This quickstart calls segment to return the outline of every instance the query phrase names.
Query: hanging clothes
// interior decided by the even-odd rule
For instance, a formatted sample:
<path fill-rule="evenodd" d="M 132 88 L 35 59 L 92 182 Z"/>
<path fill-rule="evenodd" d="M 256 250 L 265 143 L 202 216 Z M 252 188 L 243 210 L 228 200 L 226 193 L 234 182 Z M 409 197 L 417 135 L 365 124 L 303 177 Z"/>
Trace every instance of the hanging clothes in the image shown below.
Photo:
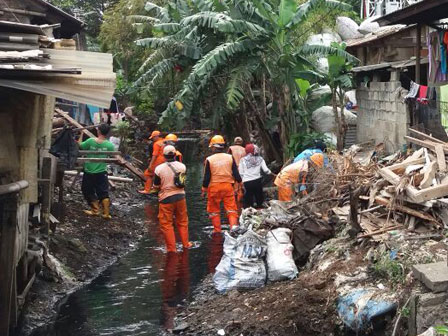
<path fill-rule="evenodd" d="M 429 63 L 428 80 L 429 83 L 435 83 L 437 80 L 437 76 L 440 71 L 441 56 L 441 52 L 439 34 L 436 30 L 433 32 L 429 33 L 427 38 L 428 56 Z"/>
<path fill-rule="evenodd" d="M 443 127 L 448 128 L 448 85 L 445 85 L 440 87 L 440 104 L 441 122 Z"/>
<path fill-rule="evenodd" d="M 427 100 L 428 86 L 420 85 L 419 93 L 417 101 L 418 101 L 423 104 L 427 104 L 428 98 Z"/>
<path fill-rule="evenodd" d="M 405 99 L 412 98 L 416 98 L 419 92 L 420 85 L 412 81 L 411 81 L 409 93 L 405 96 Z"/>

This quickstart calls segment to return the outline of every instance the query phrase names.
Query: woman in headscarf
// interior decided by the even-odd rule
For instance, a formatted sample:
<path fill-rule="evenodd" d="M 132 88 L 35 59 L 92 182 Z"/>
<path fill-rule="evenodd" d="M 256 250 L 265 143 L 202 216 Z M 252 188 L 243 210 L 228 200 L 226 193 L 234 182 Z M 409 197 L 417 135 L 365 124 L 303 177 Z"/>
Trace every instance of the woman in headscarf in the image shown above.
<path fill-rule="evenodd" d="M 261 208 L 264 200 L 262 178 L 262 172 L 267 175 L 269 174 L 273 175 L 267 166 L 264 159 L 259 154 L 259 148 L 253 144 L 247 144 L 245 148 L 246 154 L 240 161 L 239 170 L 244 187 L 243 208 L 253 207 L 255 198 L 257 208 Z"/>

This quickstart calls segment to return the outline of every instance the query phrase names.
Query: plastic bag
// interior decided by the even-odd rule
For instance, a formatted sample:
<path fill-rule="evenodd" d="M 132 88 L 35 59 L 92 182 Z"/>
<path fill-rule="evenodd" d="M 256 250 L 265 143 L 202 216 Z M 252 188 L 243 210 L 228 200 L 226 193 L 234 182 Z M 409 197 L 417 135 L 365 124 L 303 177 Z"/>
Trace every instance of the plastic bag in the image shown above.
<path fill-rule="evenodd" d="M 267 241 L 267 254 L 266 261 L 267 259 L 268 279 L 271 281 L 291 280 L 297 276 L 298 272 L 297 266 L 295 264 L 292 256 L 294 248 L 291 242 L 291 237 L 292 231 L 287 228 L 278 228 L 268 232 L 266 239 Z"/>
<path fill-rule="evenodd" d="M 74 169 L 78 156 L 79 151 L 79 147 L 74 138 L 73 133 L 71 129 L 66 128 L 60 132 L 55 140 L 52 145 L 49 152 L 53 155 L 59 158 L 60 163 L 67 169 Z"/>
<path fill-rule="evenodd" d="M 265 256 L 267 247 L 265 238 L 257 234 L 250 229 L 242 235 L 236 238 L 231 237 L 226 231 L 223 249 L 223 256 L 217 267 L 213 279 L 216 288 L 218 292 L 223 293 L 234 288 L 241 289 L 250 289 L 264 286 L 266 279 L 266 269 L 263 258 Z"/>
<path fill-rule="evenodd" d="M 359 27 L 357 23 L 353 20 L 347 17 L 337 17 L 336 22 L 337 31 L 338 33 L 344 41 L 346 40 L 360 38 L 364 36 L 362 34 L 358 32 Z"/>

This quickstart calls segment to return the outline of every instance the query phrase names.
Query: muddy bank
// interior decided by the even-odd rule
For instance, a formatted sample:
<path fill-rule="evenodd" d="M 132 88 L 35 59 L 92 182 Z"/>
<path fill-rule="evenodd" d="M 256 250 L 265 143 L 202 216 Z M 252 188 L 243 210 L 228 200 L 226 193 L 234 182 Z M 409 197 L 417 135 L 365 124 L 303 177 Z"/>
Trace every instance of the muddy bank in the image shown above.
<path fill-rule="evenodd" d="M 206 279 L 196 292 L 194 298 L 186 308 L 176 317 L 175 332 L 184 335 L 235 335 L 297 335 L 301 336 L 322 335 L 357 335 L 354 331 L 347 327 L 347 316 L 341 316 L 338 305 L 341 299 L 359 290 L 368 291 L 369 300 L 390 303 L 392 309 L 367 322 L 369 326 L 358 335 L 391 335 L 395 325 L 397 330 L 396 335 L 407 335 L 409 327 L 409 313 L 408 300 L 413 292 L 428 293 L 427 289 L 412 276 L 411 265 L 427 258 L 429 253 L 434 260 L 443 260 L 447 245 L 430 239 L 403 241 L 403 236 L 391 235 L 388 239 L 388 249 L 384 244 L 371 241 L 361 242 L 347 237 L 347 230 L 343 230 L 338 236 L 322 243 L 312 250 L 308 263 L 301 269 L 297 279 L 269 284 L 262 288 L 244 292 L 233 290 L 224 295 L 216 294 L 211 275 Z M 396 259 L 389 259 L 390 251 L 398 251 Z"/>
<path fill-rule="evenodd" d="M 76 184 L 73 189 L 65 192 L 66 215 L 64 223 L 58 225 L 55 233 L 50 235 L 49 244 L 49 251 L 61 264 L 61 275 L 44 266 L 42 272 L 40 272 L 27 298 L 18 335 L 45 335 L 56 317 L 58 308 L 68 294 L 87 284 L 99 275 L 105 268 L 113 263 L 121 256 L 133 248 L 144 232 L 145 228 L 144 218 L 136 214 L 141 207 L 144 200 L 135 190 L 140 187 L 140 183 L 133 182 L 125 184 L 117 184 L 117 188 L 110 193 L 112 205 L 111 211 L 113 216 L 112 220 L 107 221 L 99 217 L 88 217 L 83 212 L 87 207 L 80 190 L 80 183 Z M 65 179 L 65 184 L 68 188 L 71 184 L 71 179 Z"/>

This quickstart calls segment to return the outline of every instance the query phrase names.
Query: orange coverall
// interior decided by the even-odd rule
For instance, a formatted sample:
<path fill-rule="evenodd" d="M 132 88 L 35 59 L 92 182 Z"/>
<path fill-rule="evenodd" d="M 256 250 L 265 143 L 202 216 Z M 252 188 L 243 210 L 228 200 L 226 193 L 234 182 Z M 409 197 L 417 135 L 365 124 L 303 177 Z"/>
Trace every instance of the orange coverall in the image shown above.
<path fill-rule="evenodd" d="M 241 160 L 246 154 L 245 148 L 239 145 L 234 145 L 229 147 L 229 152 L 233 157 L 236 163 L 237 167 L 239 167 L 239 164 Z M 240 183 L 235 183 L 234 186 L 237 204 L 239 213 L 240 213 L 242 208 L 243 190 L 243 184 L 242 182 Z"/>
<path fill-rule="evenodd" d="M 306 175 L 308 171 L 308 162 L 305 160 L 301 160 L 291 164 L 282 169 L 275 179 L 274 183 L 278 188 L 278 196 L 280 201 L 291 201 L 294 193 L 293 187 L 298 184 L 300 180 L 301 184 L 305 184 L 306 180 Z"/>
<path fill-rule="evenodd" d="M 214 232 L 221 232 L 220 205 L 222 201 L 226 212 L 230 227 L 238 224 L 238 210 L 234 194 L 234 189 L 233 185 L 235 181 L 239 183 L 242 181 L 238 171 L 238 169 L 232 155 L 224 153 L 218 153 L 212 155 L 205 160 L 205 169 L 203 185 L 203 190 L 207 190 L 208 196 L 207 211 L 214 227 Z"/>
<path fill-rule="evenodd" d="M 175 218 L 177 228 L 183 247 L 188 249 L 192 245 L 189 241 L 188 226 L 188 218 L 187 207 L 184 188 L 177 187 L 174 183 L 174 172 L 168 165 L 168 161 L 158 166 L 155 170 L 154 186 L 159 190 L 159 212 L 158 217 L 161 230 L 164 236 L 167 252 L 176 252 L 176 240 L 173 223 Z M 182 173 L 186 171 L 185 165 L 177 161 L 169 162 L 176 172 Z"/>
<path fill-rule="evenodd" d="M 165 139 L 161 138 L 154 143 L 152 157 L 155 158 L 155 159 L 151 165 L 145 170 L 144 174 L 147 178 L 145 184 L 144 192 L 147 193 L 152 189 L 153 182 L 154 176 L 154 172 L 157 167 L 158 166 L 166 161 L 164 155 L 163 157 L 164 140 Z"/>

